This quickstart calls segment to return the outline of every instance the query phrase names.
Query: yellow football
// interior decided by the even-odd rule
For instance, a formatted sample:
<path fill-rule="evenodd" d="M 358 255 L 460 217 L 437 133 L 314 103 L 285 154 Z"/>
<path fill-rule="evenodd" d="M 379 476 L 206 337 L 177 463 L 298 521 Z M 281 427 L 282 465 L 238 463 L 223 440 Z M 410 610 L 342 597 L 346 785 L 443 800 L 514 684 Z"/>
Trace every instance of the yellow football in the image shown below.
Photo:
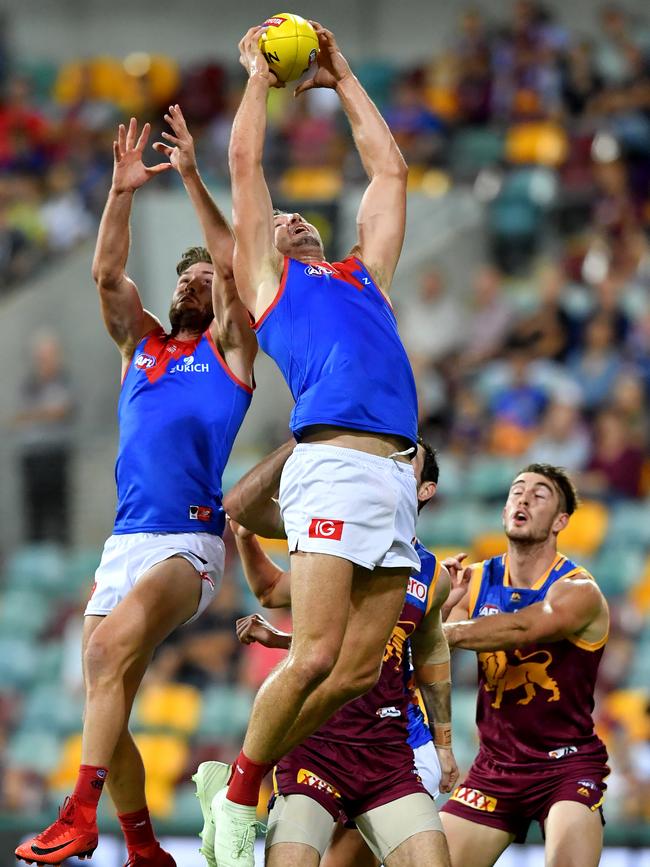
<path fill-rule="evenodd" d="M 288 13 L 279 13 L 266 20 L 263 25 L 269 28 L 260 38 L 260 48 L 271 69 L 281 82 L 288 82 L 299 78 L 309 67 L 316 57 L 319 49 L 317 36 L 311 24 L 299 15 Z"/>

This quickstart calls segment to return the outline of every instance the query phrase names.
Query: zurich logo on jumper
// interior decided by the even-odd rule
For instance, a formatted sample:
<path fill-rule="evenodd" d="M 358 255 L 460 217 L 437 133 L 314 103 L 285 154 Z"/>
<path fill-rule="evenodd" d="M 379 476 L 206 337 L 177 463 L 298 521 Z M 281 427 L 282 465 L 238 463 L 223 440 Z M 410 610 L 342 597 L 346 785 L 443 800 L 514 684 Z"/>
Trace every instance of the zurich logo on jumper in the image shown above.
<path fill-rule="evenodd" d="M 183 359 L 174 366 L 170 368 L 169 372 L 172 374 L 178 373 L 205 372 L 209 371 L 209 363 L 196 363 L 193 354 Z"/>

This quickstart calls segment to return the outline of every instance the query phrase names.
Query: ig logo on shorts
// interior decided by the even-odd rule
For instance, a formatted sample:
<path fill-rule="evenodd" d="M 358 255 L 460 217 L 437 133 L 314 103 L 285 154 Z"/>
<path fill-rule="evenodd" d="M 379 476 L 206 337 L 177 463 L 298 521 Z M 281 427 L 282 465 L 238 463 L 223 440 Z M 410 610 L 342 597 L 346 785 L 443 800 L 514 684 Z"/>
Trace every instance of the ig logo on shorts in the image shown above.
<path fill-rule="evenodd" d="M 329 539 L 339 541 L 341 540 L 344 522 L 338 520 L 318 518 L 313 518 L 311 521 L 308 534 L 310 538 L 316 538 Z"/>

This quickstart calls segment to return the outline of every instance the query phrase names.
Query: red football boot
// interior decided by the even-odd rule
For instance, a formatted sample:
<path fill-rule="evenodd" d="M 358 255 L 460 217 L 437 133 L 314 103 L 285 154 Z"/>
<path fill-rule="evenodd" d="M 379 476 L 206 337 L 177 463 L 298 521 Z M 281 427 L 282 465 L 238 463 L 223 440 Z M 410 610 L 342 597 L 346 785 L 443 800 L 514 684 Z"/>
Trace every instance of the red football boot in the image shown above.
<path fill-rule="evenodd" d="M 173 857 L 167 852 L 161 848 L 158 843 L 154 846 L 145 848 L 139 850 L 130 852 L 129 857 L 124 867 L 176 867 L 176 863 Z"/>
<path fill-rule="evenodd" d="M 73 796 L 65 799 L 63 807 L 59 809 L 59 818 L 41 833 L 22 844 L 15 851 L 16 858 L 30 864 L 59 865 L 66 859 L 73 856 L 83 859 L 91 857 L 98 844 L 98 832 L 94 807 L 86 807 Z"/>

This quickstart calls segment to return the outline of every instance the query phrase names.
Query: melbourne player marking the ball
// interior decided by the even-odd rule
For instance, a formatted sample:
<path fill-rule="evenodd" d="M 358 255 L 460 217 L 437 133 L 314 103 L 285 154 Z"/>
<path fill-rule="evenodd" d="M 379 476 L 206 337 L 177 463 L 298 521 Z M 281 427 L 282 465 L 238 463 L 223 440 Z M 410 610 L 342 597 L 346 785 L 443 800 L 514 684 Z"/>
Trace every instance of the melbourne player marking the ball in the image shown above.
<path fill-rule="evenodd" d="M 279 13 L 268 19 L 264 24 L 268 29 L 260 35 L 259 46 L 271 70 L 276 76 L 279 82 L 285 83 L 297 79 L 306 72 L 318 54 L 318 38 L 312 25 L 302 17 L 291 13 Z"/>
<path fill-rule="evenodd" d="M 421 568 L 413 543 L 417 510 L 417 486 L 411 461 L 417 439 L 417 401 L 414 379 L 388 295 L 401 250 L 405 230 L 407 166 L 386 124 L 341 53 L 332 32 L 312 21 L 319 43 L 316 75 L 296 87 L 296 95 L 318 87 L 334 89 L 341 101 L 369 180 L 357 217 L 358 237 L 343 262 L 327 263 L 319 231 L 296 213 L 274 213 L 262 166 L 269 89 L 280 84 L 260 50 L 259 39 L 270 27 L 252 27 L 240 42 L 240 60 L 249 78 L 233 127 L 229 151 L 235 235 L 234 269 L 240 296 L 254 318 L 259 343 L 280 367 L 296 402 L 290 426 L 299 443 L 283 469 L 279 499 L 290 552 L 294 639 L 287 659 L 262 686 L 255 703 L 245 741 L 233 773 L 223 765 L 224 785 L 213 801 L 216 863 L 221 867 L 252 867 L 255 814 L 261 781 L 276 761 L 308 736 L 346 702 L 368 691 L 377 681 L 384 650 L 402 608 L 409 574 Z"/>

